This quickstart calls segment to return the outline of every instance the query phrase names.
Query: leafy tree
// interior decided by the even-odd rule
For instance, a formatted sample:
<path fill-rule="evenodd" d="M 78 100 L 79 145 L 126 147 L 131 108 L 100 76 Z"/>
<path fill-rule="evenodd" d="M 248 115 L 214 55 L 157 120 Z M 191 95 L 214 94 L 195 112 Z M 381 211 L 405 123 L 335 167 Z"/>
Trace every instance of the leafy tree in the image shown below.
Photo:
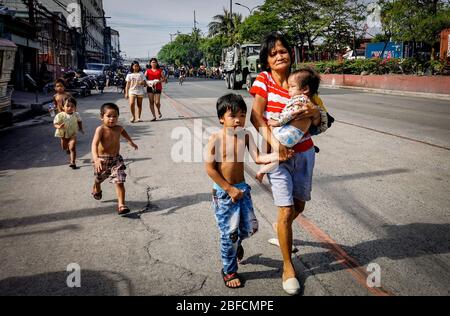
<path fill-rule="evenodd" d="M 178 35 L 174 41 L 163 46 L 158 55 L 158 59 L 166 63 L 175 64 L 179 66 L 182 65 L 186 65 L 199 66 L 203 55 L 199 49 L 198 34 L 192 33 L 194 34 L 182 34 Z"/>
<path fill-rule="evenodd" d="M 357 30 L 363 29 L 361 25 L 364 22 L 363 13 L 366 9 L 366 5 L 360 1 L 352 0 L 321 0 L 319 12 L 320 18 L 326 25 L 322 34 L 325 44 L 333 54 L 335 54 L 343 51 L 347 46 L 356 48 L 357 39 L 360 38 L 363 34 Z"/>
<path fill-rule="evenodd" d="M 229 39 L 228 44 L 231 45 L 234 41 L 240 25 L 242 22 L 242 15 L 237 13 L 230 14 L 230 12 L 224 8 L 223 10 L 223 14 L 219 14 L 213 17 L 213 21 L 208 24 L 209 32 L 209 37 L 218 36 L 222 36 Z"/>
<path fill-rule="evenodd" d="M 240 26 L 238 36 L 238 40 L 242 42 L 247 42 L 260 43 L 264 38 L 267 34 L 275 30 L 280 29 L 282 22 L 279 18 L 276 12 L 265 12 L 261 11 L 254 14 L 246 18 Z"/>
<path fill-rule="evenodd" d="M 379 0 L 379 3 L 382 9 L 382 25 L 385 32 L 391 35 L 393 40 L 397 41 L 412 42 L 414 51 L 417 42 L 423 42 L 429 44 L 432 48 L 431 58 L 433 59 L 435 54 L 434 52 L 438 45 L 440 32 L 444 29 L 450 27 L 450 5 L 448 0 L 397 0 L 393 1 Z"/>
<path fill-rule="evenodd" d="M 205 62 L 211 66 L 219 66 L 222 56 L 222 49 L 228 46 L 228 40 L 222 36 L 209 37 L 211 38 L 202 39 L 200 46 L 200 50 L 203 54 Z"/>

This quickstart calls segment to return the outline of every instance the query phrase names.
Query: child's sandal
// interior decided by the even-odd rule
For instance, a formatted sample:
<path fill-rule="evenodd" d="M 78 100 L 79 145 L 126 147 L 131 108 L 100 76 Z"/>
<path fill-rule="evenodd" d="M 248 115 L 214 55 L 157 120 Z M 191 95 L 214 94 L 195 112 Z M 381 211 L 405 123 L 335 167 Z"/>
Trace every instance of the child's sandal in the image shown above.
<path fill-rule="evenodd" d="M 102 198 L 102 191 L 98 192 L 95 192 L 95 187 L 94 190 L 91 194 L 95 200 L 101 200 Z"/>
<path fill-rule="evenodd" d="M 221 275 L 222 273 L 222 278 L 226 287 L 233 289 L 235 289 L 239 288 L 243 286 L 242 281 L 240 277 L 237 272 L 226 274 L 225 273 L 222 268 Z M 234 280 L 238 280 L 240 283 L 240 285 L 236 287 L 233 287 L 229 285 L 229 281 L 230 282 Z"/>
<path fill-rule="evenodd" d="M 118 209 L 118 214 L 120 215 L 124 215 L 130 213 L 130 210 L 127 206 L 123 205 L 124 206 L 119 206 Z"/>

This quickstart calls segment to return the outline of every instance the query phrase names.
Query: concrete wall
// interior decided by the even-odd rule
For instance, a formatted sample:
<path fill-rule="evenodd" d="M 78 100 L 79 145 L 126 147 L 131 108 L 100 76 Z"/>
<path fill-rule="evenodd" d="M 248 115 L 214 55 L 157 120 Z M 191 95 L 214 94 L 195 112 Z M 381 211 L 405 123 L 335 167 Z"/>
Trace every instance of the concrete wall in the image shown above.
<path fill-rule="evenodd" d="M 369 88 L 377 89 L 407 91 L 443 94 L 450 94 L 450 76 L 418 76 L 396 75 L 367 75 L 369 76 L 353 75 L 325 74 L 321 74 L 323 84 L 338 86 L 343 86 Z"/>

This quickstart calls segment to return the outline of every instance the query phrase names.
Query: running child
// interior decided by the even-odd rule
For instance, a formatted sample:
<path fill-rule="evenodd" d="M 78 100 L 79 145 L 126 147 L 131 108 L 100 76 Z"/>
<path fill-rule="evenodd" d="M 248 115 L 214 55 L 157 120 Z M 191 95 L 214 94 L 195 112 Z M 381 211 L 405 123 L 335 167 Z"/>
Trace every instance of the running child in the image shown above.
<path fill-rule="evenodd" d="M 76 141 L 77 143 L 76 135 L 79 130 L 84 134 L 81 117 L 77 111 L 76 113 L 77 106 L 77 102 L 75 98 L 71 97 L 64 100 L 63 103 L 63 111 L 55 116 L 54 121 L 54 127 L 56 128 L 55 137 L 61 138 L 61 147 L 70 157 L 70 162 L 69 166 L 73 169 L 77 169 L 76 162 Z"/>
<path fill-rule="evenodd" d="M 63 112 L 64 112 L 64 102 L 66 99 L 71 97 L 71 94 L 65 91 L 66 89 L 66 83 L 64 79 L 57 79 L 55 82 L 55 88 L 54 88 L 56 93 L 53 97 L 53 101 L 56 112 L 56 114 Z"/>
<path fill-rule="evenodd" d="M 117 105 L 113 103 L 107 103 L 102 106 L 100 111 L 103 124 L 96 129 L 91 148 L 95 172 L 95 182 L 93 188 L 92 196 L 97 200 L 102 200 L 102 192 L 101 185 L 106 179 L 110 178 L 110 182 L 114 183 L 118 200 L 118 214 L 123 215 L 127 214 L 131 211 L 125 204 L 125 188 L 124 184 L 126 179 L 126 167 L 123 159 L 120 153 L 120 141 L 121 137 L 125 138 L 128 142 L 130 146 L 137 150 L 138 146 L 134 143 L 128 134 L 122 126 L 118 125 L 119 109 Z"/>

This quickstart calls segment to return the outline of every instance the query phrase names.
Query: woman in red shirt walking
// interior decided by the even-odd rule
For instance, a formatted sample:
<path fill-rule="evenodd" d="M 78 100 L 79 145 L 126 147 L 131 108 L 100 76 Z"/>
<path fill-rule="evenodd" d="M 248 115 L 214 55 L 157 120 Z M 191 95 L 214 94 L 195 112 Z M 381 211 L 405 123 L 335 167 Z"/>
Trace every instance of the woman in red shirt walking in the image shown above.
<path fill-rule="evenodd" d="M 150 104 L 150 108 L 153 118 L 151 121 L 156 121 L 156 115 L 158 115 L 158 118 L 162 118 L 161 109 L 160 111 L 161 106 L 161 102 L 162 84 L 165 80 L 164 74 L 160 68 L 158 62 L 156 58 L 152 58 L 150 61 L 150 68 L 146 70 L 145 76 L 148 81 L 159 80 L 153 85 L 148 87 L 147 90 L 148 95 Z M 155 105 L 156 106 L 157 114 L 155 111 Z"/>

